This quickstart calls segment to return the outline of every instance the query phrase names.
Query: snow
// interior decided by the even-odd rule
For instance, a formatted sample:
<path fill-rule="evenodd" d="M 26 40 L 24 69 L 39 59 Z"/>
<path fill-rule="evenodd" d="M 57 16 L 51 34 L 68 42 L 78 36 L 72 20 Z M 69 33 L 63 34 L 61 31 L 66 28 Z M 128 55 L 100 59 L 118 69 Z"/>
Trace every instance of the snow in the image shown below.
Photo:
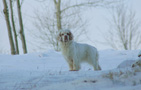
<path fill-rule="evenodd" d="M 0 54 L 0 90 L 140 90 L 141 86 L 141 67 L 139 66 L 133 68 L 131 67 L 132 63 L 136 62 L 139 58 L 138 56 L 139 50 L 123 51 L 109 50 L 105 50 L 99 51 L 100 56 L 99 61 L 102 68 L 102 71 L 93 71 L 93 67 L 87 64 L 83 63 L 80 71 L 69 71 L 69 70 L 68 66 L 60 52 L 56 52 L 52 50 L 49 51 L 44 53 L 34 53 L 22 55 L 14 55 L 16 56 Z"/>

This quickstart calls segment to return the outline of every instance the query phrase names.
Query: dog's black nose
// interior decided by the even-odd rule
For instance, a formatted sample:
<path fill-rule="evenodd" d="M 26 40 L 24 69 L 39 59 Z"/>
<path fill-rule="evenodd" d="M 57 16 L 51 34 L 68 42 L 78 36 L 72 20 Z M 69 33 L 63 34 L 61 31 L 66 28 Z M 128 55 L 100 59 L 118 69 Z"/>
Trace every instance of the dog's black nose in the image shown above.
<path fill-rule="evenodd" d="M 65 35 L 65 38 L 67 38 L 67 35 Z"/>
<path fill-rule="evenodd" d="M 64 37 L 65 41 L 68 41 L 68 36 L 66 34 Z"/>

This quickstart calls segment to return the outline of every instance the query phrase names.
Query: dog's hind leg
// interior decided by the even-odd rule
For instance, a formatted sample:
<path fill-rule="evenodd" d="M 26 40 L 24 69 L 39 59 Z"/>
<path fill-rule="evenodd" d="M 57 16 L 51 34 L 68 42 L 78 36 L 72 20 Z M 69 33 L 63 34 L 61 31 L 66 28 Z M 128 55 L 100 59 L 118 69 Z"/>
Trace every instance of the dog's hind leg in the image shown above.
<path fill-rule="evenodd" d="M 102 70 L 99 64 L 98 66 L 98 70 Z"/>
<path fill-rule="evenodd" d="M 101 68 L 98 61 L 99 57 L 99 55 L 100 54 L 96 53 L 96 57 L 94 61 L 93 59 L 94 63 L 93 61 L 94 70 L 101 70 Z"/>
<path fill-rule="evenodd" d="M 95 71 L 100 70 L 101 70 L 101 68 L 98 62 L 98 61 L 93 59 L 91 62 L 89 62 L 93 67 Z"/>
<path fill-rule="evenodd" d="M 90 56 L 88 59 L 88 63 L 93 66 L 93 67 L 95 71 L 100 70 L 101 70 L 101 68 L 98 62 L 98 58 L 93 57 L 95 56 Z"/>
<path fill-rule="evenodd" d="M 95 71 L 100 70 L 101 70 L 101 68 L 98 62 L 93 62 L 93 65 L 91 66 L 93 66 Z"/>

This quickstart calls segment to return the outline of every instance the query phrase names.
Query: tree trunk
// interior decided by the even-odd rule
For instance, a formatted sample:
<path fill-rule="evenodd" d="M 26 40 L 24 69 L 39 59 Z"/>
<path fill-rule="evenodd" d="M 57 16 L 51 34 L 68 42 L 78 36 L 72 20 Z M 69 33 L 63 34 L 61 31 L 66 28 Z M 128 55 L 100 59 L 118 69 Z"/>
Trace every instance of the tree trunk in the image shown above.
<path fill-rule="evenodd" d="M 20 32 L 22 44 L 23 49 L 24 53 L 27 53 L 26 41 L 25 38 L 24 31 L 22 18 L 21 9 L 20 1 L 18 0 L 17 1 L 18 14 L 20 27 Z"/>
<path fill-rule="evenodd" d="M 6 23 L 8 32 L 9 39 L 11 50 L 11 54 L 14 55 L 15 53 L 15 48 L 14 44 L 13 39 L 11 28 L 9 17 L 8 7 L 7 4 L 6 0 L 3 0 L 4 8 L 3 13 L 4 11 Z"/>
<path fill-rule="evenodd" d="M 57 23 L 57 27 L 58 31 L 62 29 L 61 15 L 61 7 L 60 9 L 61 4 L 61 0 L 58 0 L 58 2 L 55 0 L 54 1 L 54 2 L 56 10 L 56 15 Z M 57 47 L 56 51 L 60 51 L 59 45 L 57 40 L 57 44 L 56 45 Z"/>
<path fill-rule="evenodd" d="M 12 4 L 13 0 L 10 0 L 10 4 L 11 16 L 12 25 L 14 34 L 14 38 L 16 47 L 16 54 L 19 54 L 19 50 L 18 43 L 16 30 L 15 25 L 13 12 L 13 5 Z"/>
<path fill-rule="evenodd" d="M 57 24 L 57 28 L 58 30 L 62 29 L 61 20 L 61 7 L 60 9 L 61 4 L 61 0 L 58 0 L 58 2 L 55 0 L 54 1 L 56 10 L 56 14 Z"/>

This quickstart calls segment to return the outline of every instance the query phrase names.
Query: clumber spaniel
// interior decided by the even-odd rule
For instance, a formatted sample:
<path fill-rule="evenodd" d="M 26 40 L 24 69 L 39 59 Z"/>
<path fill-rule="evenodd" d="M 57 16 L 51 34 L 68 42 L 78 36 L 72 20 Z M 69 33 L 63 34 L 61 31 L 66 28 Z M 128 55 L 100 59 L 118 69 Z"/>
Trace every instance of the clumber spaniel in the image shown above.
<path fill-rule="evenodd" d="M 99 66 L 98 57 L 99 57 L 98 52 L 96 48 L 87 44 L 83 44 L 77 43 L 73 41 L 73 36 L 71 32 L 72 31 L 65 29 L 67 30 L 60 30 L 57 36 L 57 39 L 60 43 L 62 53 L 68 64 L 70 69 L 70 71 L 78 71 L 80 68 L 80 63 L 82 62 L 86 62 L 93 66 L 94 68 L 94 70 L 101 70 L 101 67 Z"/>

